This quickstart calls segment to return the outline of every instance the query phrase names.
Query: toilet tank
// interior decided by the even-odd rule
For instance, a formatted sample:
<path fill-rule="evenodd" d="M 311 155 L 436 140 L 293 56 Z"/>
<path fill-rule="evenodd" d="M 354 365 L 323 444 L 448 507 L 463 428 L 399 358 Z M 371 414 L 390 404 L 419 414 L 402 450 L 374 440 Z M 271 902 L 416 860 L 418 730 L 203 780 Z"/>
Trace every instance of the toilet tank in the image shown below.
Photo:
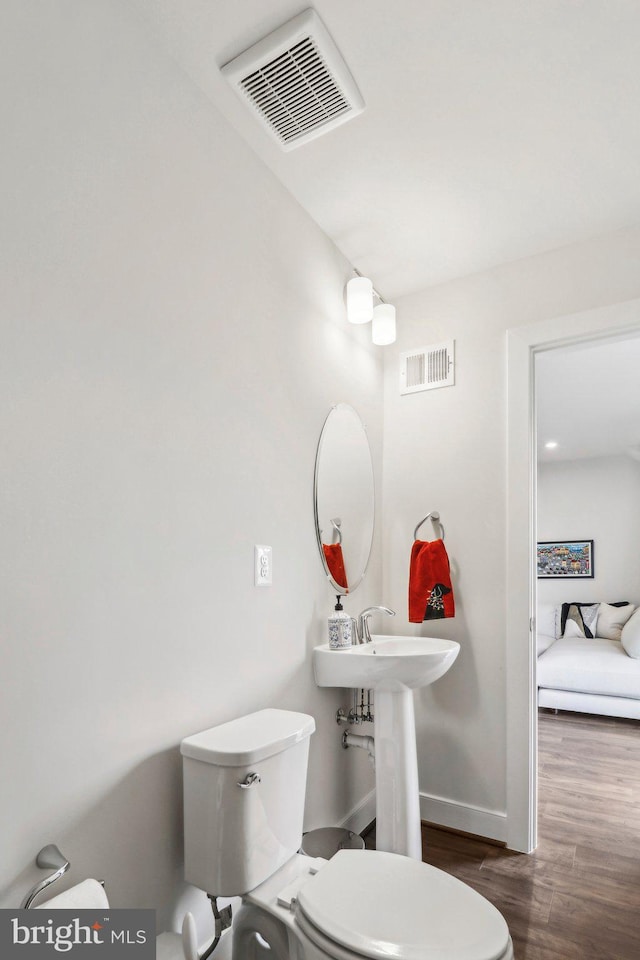
<path fill-rule="evenodd" d="M 248 892 L 266 879 L 298 851 L 301 843 L 310 734 L 316 729 L 314 719 L 309 715 L 277 709 L 265 709 L 212 728 L 184 739 L 181 744 L 184 780 L 185 880 L 214 896 L 237 896 Z"/>

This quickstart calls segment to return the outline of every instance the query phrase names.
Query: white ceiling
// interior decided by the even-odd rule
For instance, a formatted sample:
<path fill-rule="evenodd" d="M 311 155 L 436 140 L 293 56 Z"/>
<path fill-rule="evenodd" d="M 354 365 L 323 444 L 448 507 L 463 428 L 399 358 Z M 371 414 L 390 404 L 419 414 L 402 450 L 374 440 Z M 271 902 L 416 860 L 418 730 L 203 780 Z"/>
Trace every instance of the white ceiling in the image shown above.
<path fill-rule="evenodd" d="M 640 336 L 632 339 L 605 340 L 553 350 L 537 355 L 535 372 L 538 449 L 538 460 L 545 462 L 627 454 L 640 461 Z M 557 441 L 558 447 L 548 451 L 543 445 L 548 441 Z"/>
<path fill-rule="evenodd" d="M 371 277 L 386 300 L 453 278 L 640 223 L 640 2 L 631 0 L 314 0 L 314 5 L 350 67 L 367 104 L 364 112 L 352 121 L 288 154 L 281 151 L 223 79 L 218 67 L 307 6 L 303 0 L 132 0 L 164 47 L 240 133 L 357 268 Z"/>

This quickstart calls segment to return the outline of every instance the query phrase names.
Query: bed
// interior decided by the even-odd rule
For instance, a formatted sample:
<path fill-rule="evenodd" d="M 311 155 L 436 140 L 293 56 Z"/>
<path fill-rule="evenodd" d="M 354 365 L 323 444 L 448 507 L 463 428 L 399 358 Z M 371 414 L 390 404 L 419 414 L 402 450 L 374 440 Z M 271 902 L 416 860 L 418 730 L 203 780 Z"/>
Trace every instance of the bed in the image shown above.
<path fill-rule="evenodd" d="M 640 609 L 635 604 L 626 601 L 614 603 L 568 603 L 557 605 L 539 605 L 537 620 L 537 670 L 538 706 L 542 707 L 618 717 L 640 719 Z"/>

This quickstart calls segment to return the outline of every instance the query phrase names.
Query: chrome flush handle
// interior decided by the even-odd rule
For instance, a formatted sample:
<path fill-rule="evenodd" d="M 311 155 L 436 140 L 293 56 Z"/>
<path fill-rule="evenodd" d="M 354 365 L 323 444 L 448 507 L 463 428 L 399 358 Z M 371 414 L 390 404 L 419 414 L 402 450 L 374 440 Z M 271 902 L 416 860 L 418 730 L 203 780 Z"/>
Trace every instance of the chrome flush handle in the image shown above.
<path fill-rule="evenodd" d="M 237 785 L 242 789 L 248 789 L 256 784 L 261 782 L 261 778 L 258 774 L 254 772 L 248 773 L 243 781 L 238 781 Z"/>

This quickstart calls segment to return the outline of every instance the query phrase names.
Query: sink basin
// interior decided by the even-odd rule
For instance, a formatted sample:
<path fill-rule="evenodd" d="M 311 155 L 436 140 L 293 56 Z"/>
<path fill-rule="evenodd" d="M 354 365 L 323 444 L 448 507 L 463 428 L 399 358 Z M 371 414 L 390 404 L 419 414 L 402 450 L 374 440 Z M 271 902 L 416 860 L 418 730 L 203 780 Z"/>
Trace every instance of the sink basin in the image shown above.
<path fill-rule="evenodd" d="M 457 657 L 460 648 L 457 642 L 445 639 L 378 635 L 373 635 L 371 643 L 361 644 L 342 650 L 331 650 L 327 644 L 316 647 L 313 653 L 315 677 L 318 686 L 361 688 L 383 691 L 399 692 L 429 685 L 446 673 Z"/>

